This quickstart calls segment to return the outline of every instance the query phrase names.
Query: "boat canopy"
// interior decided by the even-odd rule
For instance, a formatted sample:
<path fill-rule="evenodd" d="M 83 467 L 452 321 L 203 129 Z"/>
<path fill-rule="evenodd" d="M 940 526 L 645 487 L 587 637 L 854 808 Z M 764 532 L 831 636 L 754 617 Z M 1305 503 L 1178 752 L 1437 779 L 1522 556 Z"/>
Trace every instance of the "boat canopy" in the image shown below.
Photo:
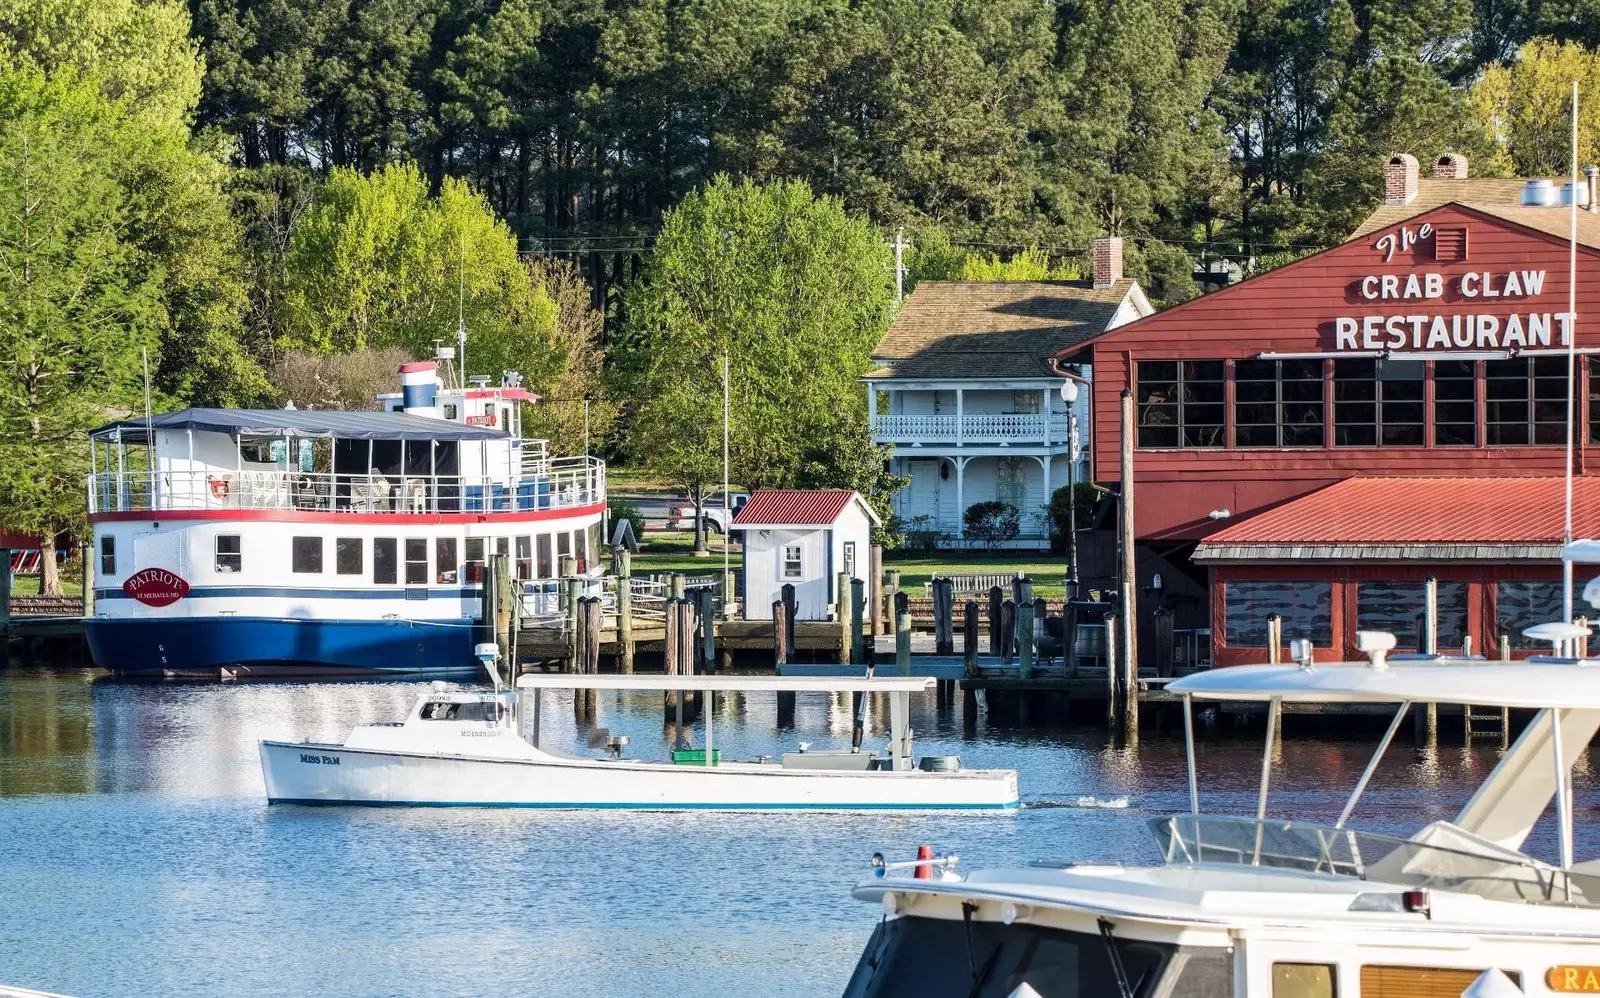
<path fill-rule="evenodd" d="M 923 692 L 934 688 L 936 679 L 922 676 L 848 677 L 815 677 L 695 675 L 542 674 L 520 676 L 516 684 L 523 689 L 576 689 L 662 691 L 690 690 L 720 692 L 835 692 L 902 693 Z"/>
<path fill-rule="evenodd" d="M 1225 700 L 1336 703 L 1431 703 L 1525 708 L 1600 709 L 1600 661 L 1505 664 L 1444 658 L 1423 662 L 1390 662 L 1378 669 L 1367 663 L 1318 664 L 1309 668 L 1293 665 L 1236 666 L 1196 673 L 1167 684 L 1167 691 L 1199 700 Z"/>
<path fill-rule="evenodd" d="M 375 440 L 461 441 L 507 438 L 507 431 L 485 427 L 468 426 L 441 419 L 391 412 L 271 409 L 253 410 L 191 408 L 153 416 L 147 423 L 151 430 L 194 430 L 242 436 L 283 436 Z M 146 419 L 117 421 L 94 431 L 90 436 L 113 436 L 127 443 L 146 442 Z"/>

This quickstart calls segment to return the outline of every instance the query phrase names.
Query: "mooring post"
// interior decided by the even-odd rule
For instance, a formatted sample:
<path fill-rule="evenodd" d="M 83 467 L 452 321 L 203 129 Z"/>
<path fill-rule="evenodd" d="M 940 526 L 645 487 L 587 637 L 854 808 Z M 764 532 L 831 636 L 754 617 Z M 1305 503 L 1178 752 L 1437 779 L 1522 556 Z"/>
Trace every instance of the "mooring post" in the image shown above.
<path fill-rule="evenodd" d="M 1587 646 L 1589 638 L 1589 622 L 1586 615 L 1580 615 L 1575 618 L 1575 623 L 1584 630 L 1576 640 L 1575 656 L 1580 659 L 1587 658 Z"/>
<path fill-rule="evenodd" d="M 1020 680 L 1031 680 L 1034 658 L 1034 628 L 1035 618 L 1032 600 L 1014 605 L 1014 616 L 1016 631 L 1016 643 Z"/>
<path fill-rule="evenodd" d="M 989 633 L 989 654 L 999 657 L 1002 653 L 1001 640 L 1001 620 L 1003 596 L 1003 590 L 998 585 L 990 589 L 988 596 L 987 624 Z"/>
<path fill-rule="evenodd" d="M 1130 741 L 1136 741 L 1138 735 L 1140 704 L 1138 676 L 1137 646 L 1131 632 L 1133 621 L 1125 617 L 1122 622 L 1124 629 L 1122 645 L 1124 650 L 1122 658 L 1123 678 L 1122 685 L 1124 693 L 1123 714 L 1123 724 L 1126 735 Z"/>
<path fill-rule="evenodd" d="M 785 638 L 787 607 L 783 600 L 776 600 L 772 604 L 774 658 L 776 670 L 781 674 L 783 666 L 787 664 L 787 650 Z"/>
<path fill-rule="evenodd" d="M 708 674 L 715 672 L 716 654 L 716 615 L 714 611 L 714 593 L 710 587 L 703 587 L 698 591 L 696 600 L 699 618 L 701 649 L 701 669 Z"/>
<path fill-rule="evenodd" d="M 861 579 L 852 579 L 850 585 L 851 614 L 850 657 L 851 664 L 864 665 L 868 662 L 865 640 L 866 593 L 867 583 Z"/>
<path fill-rule="evenodd" d="M 1281 660 L 1281 616 L 1273 614 L 1268 616 L 1267 627 L 1267 664 L 1279 664 Z"/>
<path fill-rule="evenodd" d="M 980 638 L 979 605 L 976 601 L 969 600 L 964 603 L 963 637 L 963 676 L 968 679 L 977 677 Z"/>
<path fill-rule="evenodd" d="M 1502 633 L 1499 637 L 1498 645 L 1500 661 L 1506 663 L 1511 662 L 1511 655 L 1509 635 Z"/>
<path fill-rule="evenodd" d="M 1117 635 L 1119 623 L 1117 613 L 1107 613 L 1103 616 L 1105 632 L 1105 654 L 1107 678 L 1107 717 L 1108 725 L 1115 729 L 1118 718 L 1118 679 L 1119 669 L 1118 660 Z"/>
<path fill-rule="evenodd" d="M 675 599 L 669 598 L 664 601 L 664 619 L 665 629 L 663 651 L 663 671 L 667 676 L 680 675 L 678 653 L 679 648 L 678 629 L 680 620 Z M 665 721 L 672 722 L 680 691 L 670 690 L 664 693 Z"/>
<path fill-rule="evenodd" d="M 954 653 L 953 579 L 942 577 L 933 579 L 932 586 L 936 654 L 949 655 Z"/>
<path fill-rule="evenodd" d="M 560 584 L 565 593 L 564 603 L 567 623 L 567 641 L 568 659 L 564 671 L 572 672 L 576 670 L 575 662 L 578 656 L 578 639 L 580 604 L 582 598 L 582 583 L 575 577 L 567 576 L 562 579 Z"/>
<path fill-rule="evenodd" d="M 1035 659 L 1049 656 L 1041 656 L 1039 652 L 1046 642 L 1047 636 L 1046 622 L 1048 618 L 1047 607 L 1047 601 L 1043 596 L 1033 599 L 1034 614 L 1033 631 Z"/>
<path fill-rule="evenodd" d="M 619 669 L 624 674 L 631 674 L 634 670 L 635 646 L 633 635 L 633 611 L 631 577 L 631 553 L 625 546 L 618 546 L 614 551 L 614 566 L 616 578 L 616 635 L 619 657 Z"/>
<path fill-rule="evenodd" d="M 837 632 L 838 663 L 847 664 L 850 660 L 850 635 L 851 631 L 850 612 L 850 575 L 841 572 L 835 574 L 834 585 L 834 614 Z"/>
<path fill-rule="evenodd" d="M 684 597 L 685 593 L 685 579 L 682 573 L 673 572 L 668 574 L 668 585 L 669 595 L 671 599 L 680 599 Z"/>
<path fill-rule="evenodd" d="M 897 626 L 893 621 L 892 607 L 894 606 L 894 598 L 901 592 L 900 584 L 901 572 L 896 569 L 890 569 L 885 571 L 885 587 L 884 606 L 888 608 L 886 626 L 890 628 Z"/>
<path fill-rule="evenodd" d="M 1033 596 L 1033 582 L 1028 576 L 1020 574 L 1012 580 L 1012 598 L 1020 606 L 1024 603 L 1031 603 Z"/>
<path fill-rule="evenodd" d="M 893 615 L 895 630 L 896 664 L 898 673 L 903 676 L 911 675 L 911 643 L 912 635 L 909 596 L 905 593 L 896 591 L 893 598 L 894 608 Z"/>
<path fill-rule="evenodd" d="M 1424 582 L 1424 632 L 1422 636 L 1422 646 L 1419 650 L 1424 654 L 1435 656 L 1438 652 L 1438 581 L 1436 577 L 1429 577 Z"/>
<path fill-rule="evenodd" d="M 496 554 L 490 560 L 494 585 L 492 596 L 494 639 L 509 676 L 515 676 L 516 653 L 511 636 L 511 620 L 513 613 L 512 587 L 514 580 L 512 576 L 510 556 L 506 554 Z"/>
<path fill-rule="evenodd" d="M 784 620 L 783 638 L 786 650 L 785 655 L 786 662 L 796 655 L 796 621 L 798 612 L 796 590 L 794 584 L 786 583 L 781 588 L 780 592 L 782 601 L 786 608 Z"/>
<path fill-rule="evenodd" d="M 94 573 L 91 558 L 94 549 L 89 541 L 80 544 L 81 567 L 82 617 L 89 618 L 95 616 L 96 606 L 96 595 L 94 585 Z M 0 564 L 5 565 L 9 574 L 9 557 L 5 557 Z M 3 625 L 0 625 L 0 633 L 3 633 Z"/>
<path fill-rule="evenodd" d="M 1018 607 L 1014 601 L 1007 599 L 1001 602 L 1000 625 L 1000 651 L 1001 661 L 1008 665 L 1012 662 L 1015 648 L 1015 637 Z"/>
<path fill-rule="evenodd" d="M 685 674 L 692 675 L 697 672 L 695 660 L 697 641 L 697 626 L 698 606 L 693 599 L 684 599 L 679 606 L 683 618 L 679 631 L 681 645 L 680 658 Z M 693 692 L 687 697 L 689 706 L 690 724 L 700 716 L 703 696 L 700 692 Z"/>
<path fill-rule="evenodd" d="M 881 545 L 872 544 L 870 548 L 870 567 L 868 601 L 870 625 L 866 631 L 868 635 L 888 634 L 891 614 L 887 611 L 884 596 L 885 589 L 884 574 L 884 552 Z"/>

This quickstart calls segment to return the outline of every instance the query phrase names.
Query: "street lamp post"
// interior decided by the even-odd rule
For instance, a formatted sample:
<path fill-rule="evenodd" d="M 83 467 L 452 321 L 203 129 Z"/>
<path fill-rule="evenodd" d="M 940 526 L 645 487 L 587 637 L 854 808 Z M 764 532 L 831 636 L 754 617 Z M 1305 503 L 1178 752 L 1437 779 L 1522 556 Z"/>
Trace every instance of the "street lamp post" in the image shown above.
<path fill-rule="evenodd" d="M 1076 525 L 1076 472 L 1078 445 L 1078 433 L 1075 403 L 1079 390 L 1077 383 L 1070 379 L 1063 381 L 1059 394 L 1066 404 L 1068 431 L 1067 439 L 1069 463 L 1068 470 L 1069 514 L 1067 599 L 1072 600 L 1079 597 Z"/>

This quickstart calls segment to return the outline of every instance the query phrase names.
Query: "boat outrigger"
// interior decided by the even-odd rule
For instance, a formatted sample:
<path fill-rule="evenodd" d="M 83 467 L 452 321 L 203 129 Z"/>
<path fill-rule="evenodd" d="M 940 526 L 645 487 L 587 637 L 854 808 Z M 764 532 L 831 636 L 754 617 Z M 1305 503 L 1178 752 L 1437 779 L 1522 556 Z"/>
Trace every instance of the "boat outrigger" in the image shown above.
<path fill-rule="evenodd" d="M 1573 861 L 1571 765 L 1600 729 L 1600 662 L 1569 658 L 1505 664 L 1450 657 L 1391 662 L 1392 635 L 1365 631 L 1360 637 L 1367 662 L 1312 665 L 1308 645 L 1297 648 L 1297 664 L 1232 667 L 1186 676 L 1167 687 L 1184 698 L 1186 720 L 1193 701 L 1267 701 L 1270 733 L 1283 703 L 1395 704 L 1394 719 L 1336 822 L 1325 825 L 1269 817 L 1270 741 L 1254 817 L 1201 815 L 1192 722 L 1185 723 L 1191 812 L 1151 821 L 1161 866 L 1042 861 L 1023 868 L 955 873 L 953 860 L 875 861 L 877 875 L 856 888 L 856 898 L 881 904 L 885 913 L 845 991 L 846 997 L 1104 995 L 1122 998 L 1332 998 L 1343 995 L 1537 995 L 1600 992 L 1600 858 Z M 1531 722 L 1453 821 L 1434 821 L 1406 838 L 1356 831 L 1346 824 L 1412 704 L 1430 703 L 1537 709 Z M 1554 798 L 1559 859 L 1548 863 L 1523 852 L 1524 841 Z M 1578 626 L 1542 624 L 1544 638 L 1570 643 Z"/>
<path fill-rule="evenodd" d="M 948 757 L 914 760 L 909 715 L 909 695 L 932 689 L 935 680 L 917 677 L 835 678 L 533 674 L 517 680 L 521 691 L 499 688 L 491 692 L 447 688 L 443 683 L 421 696 L 404 723 L 357 726 L 343 744 L 261 741 L 260 750 L 268 800 L 275 803 L 683 810 L 1008 810 L 1018 806 L 1016 772 L 996 769 L 967 770 Z M 627 758 L 627 738 L 598 739 L 599 756 L 583 757 L 555 752 L 541 743 L 540 710 L 543 692 L 554 689 L 723 693 L 852 693 L 888 696 L 891 720 L 889 741 L 882 754 L 859 749 L 784 753 L 779 761 L 723 759 L 715 747 L 711 710 L 704 713 L 704 750 L 674 754 L 681 762 Z"/>

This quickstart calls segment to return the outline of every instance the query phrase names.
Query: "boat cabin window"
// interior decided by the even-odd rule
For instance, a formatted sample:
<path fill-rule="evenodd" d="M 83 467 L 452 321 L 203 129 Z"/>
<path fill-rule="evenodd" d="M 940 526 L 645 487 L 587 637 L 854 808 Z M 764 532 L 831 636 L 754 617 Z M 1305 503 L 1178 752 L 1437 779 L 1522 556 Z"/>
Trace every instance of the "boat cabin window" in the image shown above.
<path fill-rule="evenodd" d="M 443 407 L 443 416 L 445 420 L 454 421 L 457 419 L 458 407 L 454 404 L 445 404 Z"/>
<path fill-rule="evenodd" d="M 397 538 L 374 538 L 373 550 L 374 571 L 373 578 L 374 584 L 395 584 L 398 580 Z"/>
<path fill-rule="evenodd" d="M 783 546 L 782 575 L 783 579 L 803 579 L 803 569 L 802 546 L 797 544 Z"/>
<path fill-rule="evenodd" d="M 500 537 L 495 539 L 495 553 L 499 555 L 509 555 L 509 538 L 505 537 Z"/>
<path fill-rule="evenodd" d="M 572 555 L 571 536 L 569 532 L 563 531 L 556 535 L 557 541 L 557 554 L 559 558 L 564 558 Z"/>
<path fill-rule="evenodd" d="M 241 536 L 236 534 L 216 535 L 214 548 L 215 562 L 215 571 L 219 573 L 239 573 L 242 569 Z"/>
<path fill-rule="evenodd" d="M 1367 965 L 1360 969 L 1360 998 L 1458 998 L 1482 973 L 1484 968 L 1470 969 Z M 1515 972 L 1502 970 L 1520 987 L 1520 975 Z"/>
<path fill-rule="evenodd" d="M 1272 998 L 1337 998 L 1336 966 L 1324 964 L 1274 963 L 1272 967 Z"/>
<path fill-rule="evenodd" d="M 337 538 L 335 543 L 336 549 L 336 573 L 342 575 L 363 575 L 363 548 L 364 542 L 362 538 Z"/>
<path fill-rule="evenodd" d="M 458 579 L 457 553 L 457 539 L 452 537 L 438 537 L 435 542 L 435 558 L 436 580 L 437 584 L 456 584 Z"/>
<path fill-rule="evenodd" d="M 428 585 L 428 546 L 426 538 L 408 538 L 405 542 L 405 585 Z"/>
<path fill-rule="evenodd" d="M 517 536 L 515 540 L 516 559 L 515 572 L 517 580 L 527 580 L 532 578 L 532 540 L 530 536 Z"/>
<path fill-rule="evenodd" d="M 275 463 L 277 459 L 274 453 L 273 445 L 282 441 L 276 438 L 256 438 L 254 439 L 241 439 L 239 443 L 239 452 L 241 461 L 246 463 L 263 464 Z"/>
<path fill-rule="evenodd" d="M 473 585 L 482 581 L 483 571 L 485 560 L 485 538 L 467 538 L 465 542 L 465 582 Z"/>
<path fill-rule="evenodd" d="M 101 537 L 100 546 L 100 570 L 103 575 L 115 575 L 116 569 L 115 538 L 109 535 Z"/>
<path fill-rule="evenodd" d="M 555 573 L 553 567 L 552 539 L 550 534 L 542 534 L 537 536 L 537 578 L 553 578 Z"/>
<path fill-rule="evenodd" d="M 588 554 L 586 542 L 586 532 L 582 530 L 573 531 L 574 554 L 577 564 L 577 572 L 582 573 L 587 571 L 587 562 Z"/>
<path fill-rule="evenodd" d="M 323 572 L 323 537 L 292 537 L 292 572 L 304 574 L 319 574 Z"/>
<path fill-rule="evenodd" d="M 500 720 L 501 714 L 501 704 L 491 701 L 483 701 L 460 703 L 445 701 L 429 701 L 424 704 L 420 712 L 421 719 L 426 720 L 480 721 L 493 722 Z"/>

